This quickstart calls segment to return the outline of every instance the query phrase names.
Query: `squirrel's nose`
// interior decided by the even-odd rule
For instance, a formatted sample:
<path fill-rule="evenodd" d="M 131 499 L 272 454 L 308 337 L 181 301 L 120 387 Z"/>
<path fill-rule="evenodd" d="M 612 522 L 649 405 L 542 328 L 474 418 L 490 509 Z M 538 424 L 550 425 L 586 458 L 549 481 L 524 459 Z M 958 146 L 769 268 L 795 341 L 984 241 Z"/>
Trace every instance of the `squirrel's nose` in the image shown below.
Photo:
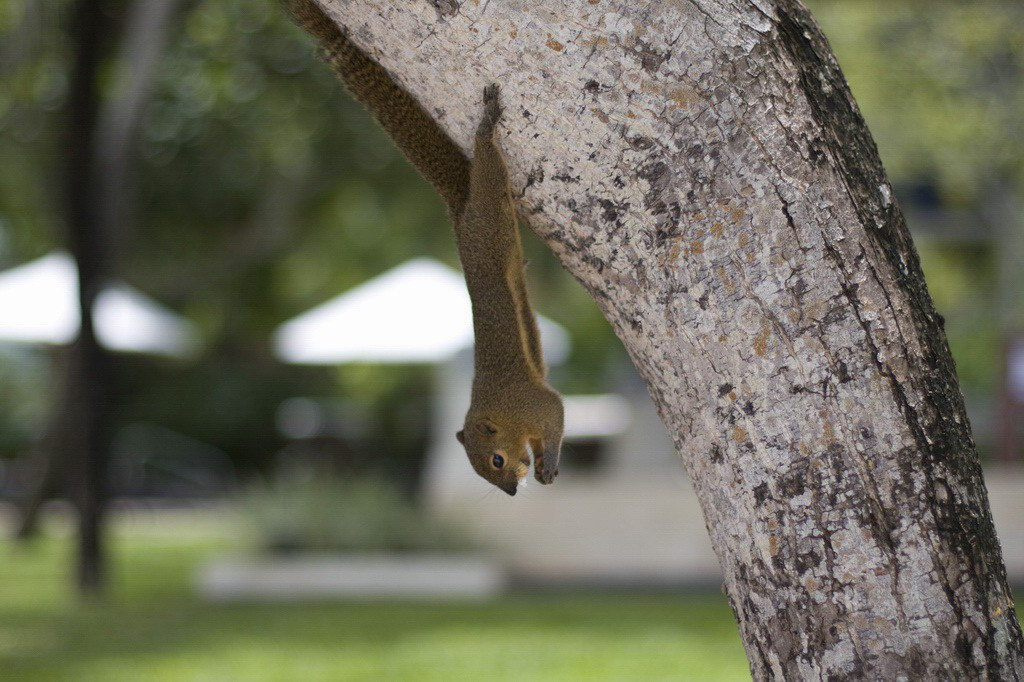
<path fill-rule="evenodd" d="M 518 488 L 519 487 L 512 487 L 510 488 L 503 488 L 503 489 L 507 494 L 511 496 L 515 496 L 517 492 Z"/>

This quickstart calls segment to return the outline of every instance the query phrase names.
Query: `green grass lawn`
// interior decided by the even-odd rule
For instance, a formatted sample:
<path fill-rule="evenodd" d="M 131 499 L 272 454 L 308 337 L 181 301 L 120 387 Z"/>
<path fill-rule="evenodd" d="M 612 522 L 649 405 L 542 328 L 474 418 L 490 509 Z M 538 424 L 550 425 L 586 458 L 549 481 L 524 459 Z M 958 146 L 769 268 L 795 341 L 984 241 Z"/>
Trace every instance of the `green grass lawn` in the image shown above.
<path fill-rule="evenodd" d="M 111 542 L 114 553 L 111 590 L 104 604 L 81 604 L 69 589 L 72 544 L 65 534 L 50 531 L 43 539 L 23 548 L 0 539 L 0 680 L 146 681 L 177 680 L 229 681 L 402 680 L 674 680 L 748 679 L 747 665 L 727 603 L 721 596 L 595 595 L 514 595 L 483 603 L 370 601 L 272 605 L 219 605 L 203 603 L 192 592 L 192 576 L 197 563 L 232 548 L 229 527 L 188 518 L 165 522 L 117 522 Z"/>

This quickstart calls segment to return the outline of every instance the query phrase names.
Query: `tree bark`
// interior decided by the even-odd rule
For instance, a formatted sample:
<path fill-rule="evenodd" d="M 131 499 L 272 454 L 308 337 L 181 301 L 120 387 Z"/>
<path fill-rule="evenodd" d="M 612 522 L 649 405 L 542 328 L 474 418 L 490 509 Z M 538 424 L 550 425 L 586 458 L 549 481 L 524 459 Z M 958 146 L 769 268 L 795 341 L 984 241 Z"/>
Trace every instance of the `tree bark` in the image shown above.
<path fill-rule="evenodd" d="M 794 0 L 565 1 L 320 0 L 328 13 L 430 111 L 463 149 L 469 151 L 484 84 L 500 82 L 506 112 L 500 135 L 520 209 L 564 265 L 591 293 L 632 355 L 691 475 L 721 566 L 754 677 L 1014 678 L 1024 677 L 1024 650 L 974 445 L 941 322 L 927 293 L 918 258 L 866 127 L 827 42 L 805 8 Z"/>

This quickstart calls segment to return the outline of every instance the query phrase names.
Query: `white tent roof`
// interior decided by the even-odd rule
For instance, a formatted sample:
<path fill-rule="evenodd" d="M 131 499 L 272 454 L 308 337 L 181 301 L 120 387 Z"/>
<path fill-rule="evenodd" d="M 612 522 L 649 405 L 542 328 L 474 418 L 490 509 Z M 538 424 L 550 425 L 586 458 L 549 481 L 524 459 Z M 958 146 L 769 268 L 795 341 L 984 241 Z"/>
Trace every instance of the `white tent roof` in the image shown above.
<path fill-rule="evenodd" d="M 284 323 L 275 332 L 275 352 L 284 361 L 300 364 L 337 364 L 349 362 L 417 363 L 435 363 L 448 360 L 473 343 L 471 304 L 463 276 L 433 259 L 421 258 L 403 264 Z M 563 328 L 543 317 L 539 317 L 541 340 L 546 362 L 556 364 L 564 360 L 569 350 L 568 334 Z"/>
<path fill-rule="evenodd" d="M 76 263 L 66 253 L 55 252 L 42 258 L 0 273 L 0 341 L 62 345 L 70 343 L 76 338 L 80 326 L 78 275 Z M 97 337 L 104 347 L 117 351 L 140 352 L 174 356 L 187 356 L 198 348 L 198 334 L 190 322 L 166 309 L 136 290 L 122 283 L 107 286 L 97 297 L 94 308 Z"/>

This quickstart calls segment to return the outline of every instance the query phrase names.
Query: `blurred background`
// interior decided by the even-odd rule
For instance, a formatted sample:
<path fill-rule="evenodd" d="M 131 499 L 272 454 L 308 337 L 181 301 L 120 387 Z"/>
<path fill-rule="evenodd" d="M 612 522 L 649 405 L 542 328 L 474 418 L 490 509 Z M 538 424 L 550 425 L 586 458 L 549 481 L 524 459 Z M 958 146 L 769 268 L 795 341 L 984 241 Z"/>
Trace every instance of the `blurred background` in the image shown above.
<path fill-rule="evenodd" d="M 522 235 L 553 385 L 566 395 L 567 431 L 562 474 L 554 490 L 530 486 L 513 501 L 477 480 L 454 437 L 467 407 L 472 369 L 469 310 L 443 205 L 316 58 L 312 44 L 273 0 L 0 0 L 0 516 L 8 533 L 0 542 L 0 669 L 5 679 L 552 679 L 744 678 L 747 669 L 700 512 L 680 463 L 626 354 L 592 301 L 531 233 Z M 1024 296 L 1024 6 L 1017 2 L 818 0 L 807 3 L 829 37 L 876 141 L 920 253 L 931 294 L 946 324 L 1013 582 L 1024 583 L 1024 471 Z"/>

